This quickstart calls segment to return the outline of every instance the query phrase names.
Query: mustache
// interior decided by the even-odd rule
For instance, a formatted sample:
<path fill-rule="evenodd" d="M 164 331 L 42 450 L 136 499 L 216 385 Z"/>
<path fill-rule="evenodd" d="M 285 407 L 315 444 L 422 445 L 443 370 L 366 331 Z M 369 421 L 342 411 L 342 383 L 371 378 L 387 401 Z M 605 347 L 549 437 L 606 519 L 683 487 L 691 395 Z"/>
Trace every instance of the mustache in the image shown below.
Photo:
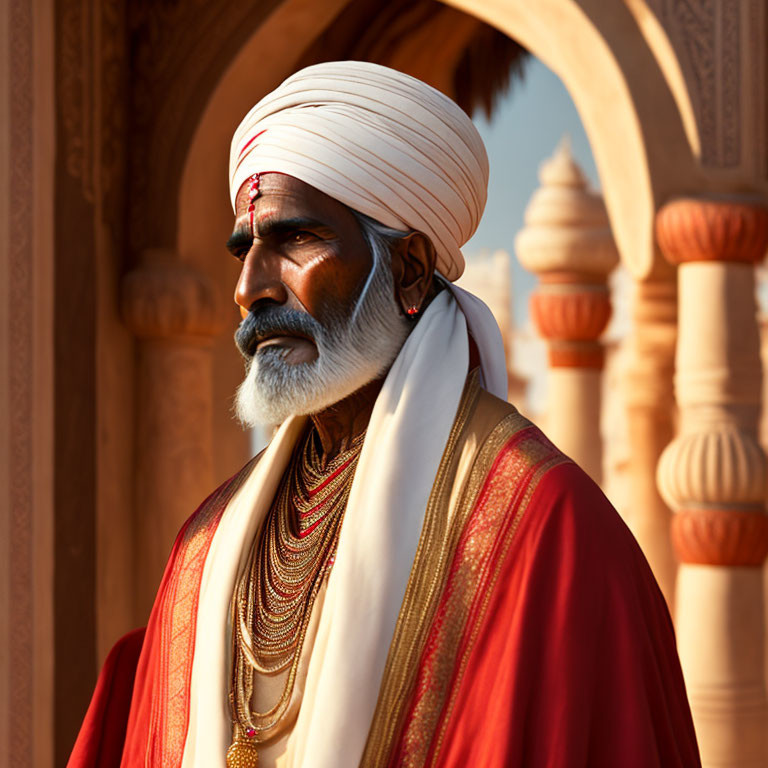
<path fill-rule="evenodd" d="M 234 335 L 235 344 L 244 357 L 251 358 L 255 355 L 258 344 L 266 338 L 277 335 L 293 335 L 307 337 L 317 344 L 317 339 L 324 333 L 324 327 L 307 313 L 290 308 L 273 305 L 268 305 L 251 310 L 238 327 Z"/>

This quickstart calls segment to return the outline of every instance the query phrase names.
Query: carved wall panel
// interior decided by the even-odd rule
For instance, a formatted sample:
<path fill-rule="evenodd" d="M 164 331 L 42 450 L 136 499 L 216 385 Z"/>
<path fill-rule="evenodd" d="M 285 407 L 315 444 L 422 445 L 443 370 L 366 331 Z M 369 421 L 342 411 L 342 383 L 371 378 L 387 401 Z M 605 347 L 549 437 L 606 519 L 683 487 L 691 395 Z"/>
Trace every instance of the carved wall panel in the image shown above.
<path fill-rule="evenodd" d="M 755 173 L 764 178 L 767 170 L 765 144 L 766 110 L 765 75 L 767 32 L 765 6 L 760 0 L 649 0 L 648 4 L 662 25 L 674 49 L 687 84 L 696 117 L 701 146 L 701 161 L 704 166 L 741 171 L 752 177 Z"/>
<path fill-rule="evenodd" d="M 6 292 L 0 304 L 7 308 L 9 326 L 4 336 L 7 340 L 8 389 L 3 391 L 7 398 L 3 405 L 7 419 L 8 459 L 6 496 L 8 549 L 2 558 L 4 594 L 8 596 L 7 611 L 2 622 L 5 643 L 8 650 L 3 676 L 7 686 L 7 699 L 2 702 L 4 745 L 12 766 L 21 766 L 33 749 L 32 720 L 34 707 L 32 641 L 34 628 L 33 579 L 33 448 L 31 422 L 33 387 L 32 330 L 25 317 L 24 308 L 32 290 L 33 274 L 31 261 L 33 194 L 32 180 L 33 162 L 33 103 L 32 92 L 33 22 L 31 5 L 15 0 L 8 9 L 8 25 L 10 29 L 9 116 L 10 135 L 9 176 L 11 193 L 8 212 L 8 231 L 4 234 L 3 251 L 8 254 Z"/>

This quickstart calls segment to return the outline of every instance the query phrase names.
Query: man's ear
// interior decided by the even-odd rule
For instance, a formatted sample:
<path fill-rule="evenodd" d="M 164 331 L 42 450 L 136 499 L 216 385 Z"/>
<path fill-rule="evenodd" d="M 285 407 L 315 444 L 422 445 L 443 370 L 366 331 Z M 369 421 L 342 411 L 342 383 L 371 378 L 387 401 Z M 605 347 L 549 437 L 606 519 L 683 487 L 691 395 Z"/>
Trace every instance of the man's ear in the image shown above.
<path fill-rule="evenodd" d="M 433 284 L 436 259 L 436 252 L 429 238 L 422 233 L 414 231 L 396 241 L 392 250 L 392 266 L 396 299 L 405 314 L 412 307 L 421 310 Z"/>

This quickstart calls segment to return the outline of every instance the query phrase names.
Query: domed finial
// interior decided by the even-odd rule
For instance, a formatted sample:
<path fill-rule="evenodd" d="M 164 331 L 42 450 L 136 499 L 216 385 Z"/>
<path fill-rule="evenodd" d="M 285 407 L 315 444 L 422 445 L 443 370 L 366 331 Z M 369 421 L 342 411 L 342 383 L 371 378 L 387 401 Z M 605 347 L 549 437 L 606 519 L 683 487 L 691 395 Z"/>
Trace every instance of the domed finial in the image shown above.
<path fill-rule="evenodd" d="M 540 170 L 541 185 L 534 193 L 525 213 L 525 226 L 516 239 L 516 248 L 519 259 L 524 267 L 534 272 L 567 271 L 586 272 L 604 276 L 617 264 L 618 258 L 602 196 L 590 188 L 586 177 L 572 155 L 569 138 L 564 136 L 552 157 L 543 163 Z"/>
<path fill-rule="evenodd" d="M 564 134 L 553 156 L 542 164 L 539 171 L 539 178 L 543 186 L 569 187 L 587 189 L 588 182 L 583 172 L 576 162 L 573 156 L 570 135 Z"/>

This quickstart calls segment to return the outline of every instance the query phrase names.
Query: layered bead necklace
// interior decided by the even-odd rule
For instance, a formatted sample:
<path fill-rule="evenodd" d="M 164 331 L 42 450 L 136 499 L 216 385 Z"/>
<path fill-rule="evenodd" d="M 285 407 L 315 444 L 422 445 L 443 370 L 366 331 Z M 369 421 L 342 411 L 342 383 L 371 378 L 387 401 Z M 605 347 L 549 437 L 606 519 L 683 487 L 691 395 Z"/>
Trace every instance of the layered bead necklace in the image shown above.
<path fill-rule="evenodd" d="M 265 734 L 279 722 L 289 706 L 312 608 L 325 576 L 333 565 L 342 521 L 365 433 L 356 437 L 349 448 L 322 467 L 317 431 L 312 428 L 300 450 L 295 453 L 253 548 L 247 565 L 235 588 L 232 601 L 232 671 L 230 702 L 233 725 L 233 741 L 226 755 L 228 768 L 253 768 L 258 765 L 258 747 L 270 737 Z M 267 712 L 255 712 L 252 708 L 254 673 L 277 674 L 287 670 L 287 679 L 278 701 Z"/>

